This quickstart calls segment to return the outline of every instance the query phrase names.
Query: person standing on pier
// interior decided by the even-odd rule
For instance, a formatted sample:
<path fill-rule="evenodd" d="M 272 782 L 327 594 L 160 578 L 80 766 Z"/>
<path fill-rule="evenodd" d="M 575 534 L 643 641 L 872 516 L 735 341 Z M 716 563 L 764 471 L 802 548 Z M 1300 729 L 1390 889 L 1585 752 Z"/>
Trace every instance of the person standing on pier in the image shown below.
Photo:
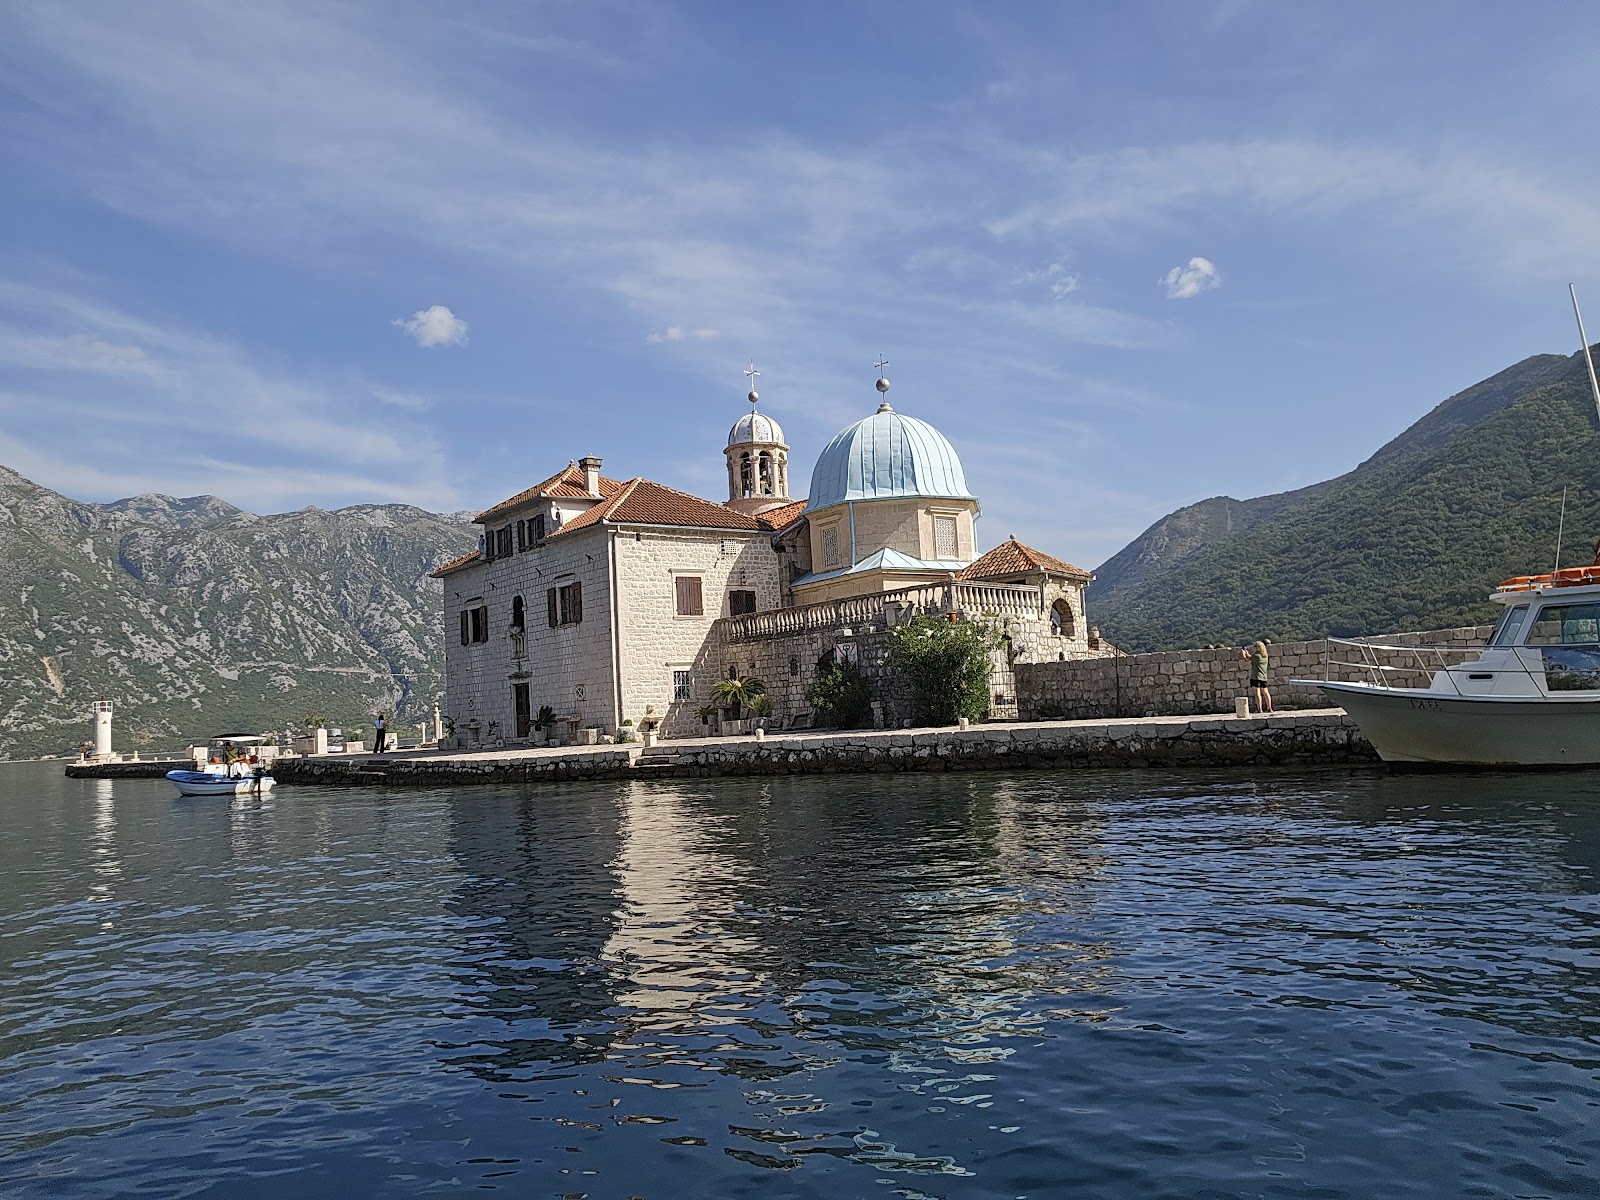
<path fill-rule="evenodd" d="M 386 728 L 386 716 L 381 712 L 376 716 L 374 724 L 376 736 L 375 735 L 374 753 L 384 753 L 387 747 Z"/>
<path fill-rule="evenodd" d="M 1250 675 L 1249 684 L 1256 711 L 1260 713 L 1271 713 L 1273 709 L 1272 700 L 1268 686 L 1269 653 L 1270 638 L 1260 638 L 1250 647 L 1241 650 L 1241 657 L 1250 660 Z"/>

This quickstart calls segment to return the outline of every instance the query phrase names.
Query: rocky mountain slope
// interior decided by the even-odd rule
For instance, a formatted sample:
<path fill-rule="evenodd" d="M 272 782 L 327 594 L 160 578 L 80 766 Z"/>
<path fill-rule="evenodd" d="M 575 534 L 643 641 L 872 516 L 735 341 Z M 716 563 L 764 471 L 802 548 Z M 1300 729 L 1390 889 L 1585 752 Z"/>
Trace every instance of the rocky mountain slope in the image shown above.
<path fill-rule="evenodd" d="M 103 694 L 116 702 L 115 739 L 118 750 L 173 749 L 226 729 L 280 729 L 311 711 L 351 725 L 386 707 L 401 720 L 422 721 L 442 688 L 443 650 L 439 583 L 427 577 L 434 566 L 473 547 L 477 536 L 466 514 L 438 515 L 404 505 L 362 505 L 331 512 L 312 508 L 268 517 L 247 513 L 213 497 L 139 496 L 104 505 L 73 501 L 0 466 L 0 758 L 64 752 L 91 735 L 90 703 Z"/>
<path fill-rule="evenodd" d="M 1099 568 L 1089 595 L 1092 618 L 1113 642 L 1133 651 L 1242 641 L 1261 635 L 1282 639 L 1440 627 L 1489 620 L 1496 608 L 1483 600 L 1489 587 L 1508 575 L 1548 569 L 1556 540 L 1560 490 L 1570 484 L 1565 563 L 1588 562 L 1600 527 L 1600 435 L 1582 356 L 1538 355 L 1521 362 L 1446 400 L 1348 474 L 1297 491 L 1241 501 L 1221 496 L 1186 507 L 1162 519 Z"/>

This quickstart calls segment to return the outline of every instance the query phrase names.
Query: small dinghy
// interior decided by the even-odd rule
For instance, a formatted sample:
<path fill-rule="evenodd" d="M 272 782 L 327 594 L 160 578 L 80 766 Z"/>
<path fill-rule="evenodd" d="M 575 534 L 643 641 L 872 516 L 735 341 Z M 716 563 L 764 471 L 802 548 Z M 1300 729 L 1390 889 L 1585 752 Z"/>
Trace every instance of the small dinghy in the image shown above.
<path fill-rule="evenodd" d="M 269 772 L 270 753 L 264 748 L 271 739 L 267 736 L 228 734 L 210 738 L 211 750 L 203 769 L 168 771 L 166 776 L 184 796 L 239 795 L 261 794 L 271 790 L 276 782 Z"/>
<path fill-rule="evenodd" d="M 264 793 L 271 790 L 276 782 L 270 774 L 252 772 L 249 776 L 229 775 L 204 771 L 174 770 L 166 773 L 166 778 L 173 782 L 180 794 L 188 796 L 231 795 L 246 795 Z"/>

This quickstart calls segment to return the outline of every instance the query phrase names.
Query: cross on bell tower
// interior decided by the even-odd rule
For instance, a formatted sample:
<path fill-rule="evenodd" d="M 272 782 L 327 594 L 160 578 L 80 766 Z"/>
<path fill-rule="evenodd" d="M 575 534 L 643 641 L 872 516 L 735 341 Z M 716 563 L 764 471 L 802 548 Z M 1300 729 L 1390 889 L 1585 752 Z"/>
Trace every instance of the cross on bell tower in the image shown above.
<path fill-rule="evenodd" d="M 751 383 L 746 397 L 752 410 L 738 419 L 730 431 L 726 449 L 729 486 L 728 506 L 749 515 L 754 515 L 789 503 L 787 468 L 788 447 L 784 442 L 782 429 L 775 420 L 756 410 L 761 397 L 754 384 L 761 374 L 752 362 L 742 373 Z"/>

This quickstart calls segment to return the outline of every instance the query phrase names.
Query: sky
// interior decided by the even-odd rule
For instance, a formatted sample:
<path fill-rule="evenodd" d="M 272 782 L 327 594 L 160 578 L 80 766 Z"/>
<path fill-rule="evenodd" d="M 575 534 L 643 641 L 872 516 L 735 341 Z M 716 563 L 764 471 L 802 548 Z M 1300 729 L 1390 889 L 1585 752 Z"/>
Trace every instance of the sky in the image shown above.
<path fill-rule="evenodd" d="M 1600 330 L 1600 157 L 1594 154 L 1600 7 L 1587 0 L 1509 6 L 1496 0 L 943 3 L 410 2 L 7 1 L 0 26 L 0 463 L 80 500 L 211 493 L 260 513 L 397 500 L 436 510 L 483 509 L 591 452 L 613 478 L 643 477 L 723 500 L 723 448 L 756 364 L 763 410 L 785 428 L 797 497 L 827 439 L 874 408 L 880 356 L 897 410 L 932 422 L 953 441 L 982 505 L 981 546 L 1011 536 L 1091 568 L 1172 509 L 1213 495 L 1268 495 L 1345 472 L 1444 398 L 1529 355 L 1578 349 L 1566 285 L 1574 281 Z"/>

